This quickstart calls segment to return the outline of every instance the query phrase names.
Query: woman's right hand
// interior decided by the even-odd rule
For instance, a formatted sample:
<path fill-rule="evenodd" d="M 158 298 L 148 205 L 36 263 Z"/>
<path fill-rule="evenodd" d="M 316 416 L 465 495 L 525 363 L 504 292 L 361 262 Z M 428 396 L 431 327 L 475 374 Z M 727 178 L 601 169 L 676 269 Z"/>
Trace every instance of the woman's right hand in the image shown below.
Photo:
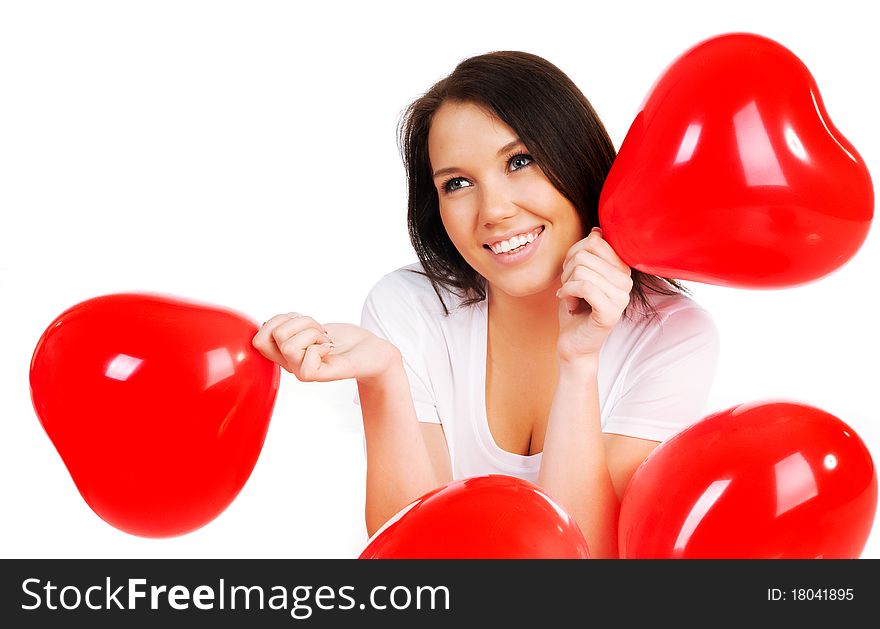
<path fill-rule="evenodd" d="M 332 381 L 350 378 L 366 381 L 379 377 L 399 358 L 399 352 L 394 345 L 359 326 L 342 323 L 330 323 L 322 325 L 310 317 L 294 313 L 275 315 L 262 326 L 252 341 L 253 345 L 262 355 L 276 363 L 302 381 Z"/>

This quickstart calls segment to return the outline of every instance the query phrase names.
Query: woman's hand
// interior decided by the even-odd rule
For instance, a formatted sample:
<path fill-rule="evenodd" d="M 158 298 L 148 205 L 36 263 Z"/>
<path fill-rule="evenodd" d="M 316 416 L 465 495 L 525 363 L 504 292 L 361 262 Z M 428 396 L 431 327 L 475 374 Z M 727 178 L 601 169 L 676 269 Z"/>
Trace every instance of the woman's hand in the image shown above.
<path fill-rule="evenodd" d="M 594 228 L 588 236 L 574 244 L 567 252 L 562 275 L 562 287 L 557 294 L 560 299 L 559 313 L 560 327 L 557 349 L 560 360 L 564 363 L 573 363 L 583 359 L 596 359 L 604 341 L 628 304 L 632 287 L 631 270 L 617 255 L 604 239 L 600 228 Z"/>
<path fill-rule="evenodd" d="M 310 317 L 294 313 L 275 315 L 263 325 L 252 341 L 253 345 L 262 355 L 276 363 L 302 381 L 332 381 L 350 378 L 367 381 L 382 375 L 399 356 L 398 348 L 363 328 L 352 324 L 336 323 L 322 325 Z"/>

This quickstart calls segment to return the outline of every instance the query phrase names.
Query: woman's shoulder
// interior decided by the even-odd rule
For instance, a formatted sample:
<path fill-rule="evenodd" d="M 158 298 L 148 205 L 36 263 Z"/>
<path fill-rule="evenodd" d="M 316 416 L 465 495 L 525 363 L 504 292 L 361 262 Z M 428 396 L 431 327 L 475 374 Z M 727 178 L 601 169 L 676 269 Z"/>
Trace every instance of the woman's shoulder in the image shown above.
<path fill-rule="evenodd" d="M 376 282 L 370 290 L 367 299 L 376 302 L 394 304 L 401 307 L 409 306 L 425 314 L 443 313 L 443 308 L 436 292 L 420 261 L 400 267 L 385 274 Z M 449 292 L 440 287 L 444 300 L 448 300 Z"/>
<path fill-rule="evenodd" d="M 653 334 L 655 343 L 669 343 L 676 344 L 686 340 L 698 341 L 706 344 L 717 345 L 719 341 L 719 332 L 712 314 L 704 307 L 694 299 L 686 294 L 676 293 L 670 295 L 654 293 L 648 296 L 657 314 L 656 318 L 648 320 L 648 330 L 656 327 L 656 334 Z"/>
<path fill-rule="evenodd" d="M 430 283 L 428 277 L 424 274 L 424 270 L 421 262 L 415 262 L 385 273 L 376 283 L 375 286 L 404 286 L 412 290 L 423 290 L 430 287 Z"/>
<path fill-rule="evenodd" d="M 646 291 L 645 296 L 654 312 L 647 313 L 640 308 L 636 315 L 628 319 L 628 334 L 640 337 L 645 341 L 650 339 L 656 343 L 663 339 L 673 342 L 684 337 L 702 336 L 707 339 L 718 339 L 718 330 L 712 314 L 696 300 L 685 294 L 676 292 L 669 294 Z"/>
<path fill-rule="evenodd" d="M 674 314 L 686 311 L 694 311 L 700 313 L 704 313 L 705 317 L 712 318 L 708 310 L 687 294 L 676 292 L 669 294 L 656 293 L 650 290 L 646 292 L 646 298 L 652 306 L 661 321 L 668 319 Z"/>
<path fill-rule="evenodd" d="M 425 275 L 421 262 L 415 262 L 386 273 L 378 279 L 370 290 L 370 293 L 393 294 L 401 294 L 418 298 L 424 293 L 433 292 L 429 278 Z"/>
<path fill-rule="evenodd" d="M 720 338 L 718 329 L 710 313 L 694 299 L 685 294 L 660 294 L 646 291 L 646 296 L 654 311 L 647 315 L 640 309 L 638 315 L 624 318 L 613 329 L 603 349 L 607 364 L 616 364 L 633 378 L 648 372 L 659 373 L 675 365 L 702 365 L 708 368 L 714 365 L 720 352 Z"/>

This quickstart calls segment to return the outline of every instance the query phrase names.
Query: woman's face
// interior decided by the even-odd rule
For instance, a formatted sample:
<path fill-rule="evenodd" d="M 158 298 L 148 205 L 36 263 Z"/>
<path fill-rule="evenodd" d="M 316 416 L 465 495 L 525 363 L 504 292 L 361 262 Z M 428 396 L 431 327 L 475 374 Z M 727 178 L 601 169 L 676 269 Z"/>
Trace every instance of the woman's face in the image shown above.
<path fill-rule="evenodd" d="M 574 205 L 553 186 L 512 129 L 486 109 L 471 103 L 445 101 L 435 113 L 428 137 L 428 147 L 434 183 L 438 191 L 441 219 L 452 242 L 468 264 L 489 282 L 491 290 L 500 290 L 512 296 L 528 296 L 561 286 L 561 273 L 567 250 L 583 236 L 583 227 Z"/>

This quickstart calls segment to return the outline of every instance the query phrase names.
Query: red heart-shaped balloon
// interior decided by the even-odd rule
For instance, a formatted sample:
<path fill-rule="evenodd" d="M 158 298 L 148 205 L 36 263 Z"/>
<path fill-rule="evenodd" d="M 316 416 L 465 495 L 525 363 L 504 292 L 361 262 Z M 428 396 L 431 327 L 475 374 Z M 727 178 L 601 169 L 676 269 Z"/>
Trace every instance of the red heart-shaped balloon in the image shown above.
<path fill-rule="evenodd" d="M 871 455 L 861 438 L 840 419 L 818 408 L 794 402 L 770 401 L 742 404 L 708 416 L 657 447 L 637 469 L 625 491 L 621 505 L 619 524 L 619 545 L 621 558 L 725 558 L 756 559 L 859 558 L 870 534 L 877 507 L 877 474 Z"/>
<path fill-rule="evenodd" d="M 515 477 L 493 474 L 454 481 L 430 492 L 407 506 L 375 533 L 359 559 L 553 559 L 589 559 L 586 542 L 577 523 L 542 490 L 532 483 Z"/>
<path fill-rule="evenodd" d="M 866 238 L 873 215 L 873 188 L 868 170 L 856 150 L 832 124 L 814 80 L 806 66 L 788 49 L 768 38 L 743 32 L 713 37 L 686 51 L 665 70 L 648 94 L 624 140 L 603 187 L 599 203 L 599 219 L 606 239 L 625 262 L 637 270 L 661 276 L 741 288 L 775 288 L 799 285 L 827 275 L 851 259 Z"/>
<path fill-rule="evenodd" d="M 250 475 L 261 450 L 276 397 L 280 375 L 278 366 L 262 357 L 250 344 L 259 326 L 240 313 L 224 308 L 152 294 L 114 294 L 87 300 L 66 310 L 49 325 L 36 345 L 30 368 L 32 402 L 40 421 L 61 456 L 83 498 L 101 518 L 124 532 L 147 537 L 166 537 L 190 532 L 215 518 L 231 503 Z"/>

